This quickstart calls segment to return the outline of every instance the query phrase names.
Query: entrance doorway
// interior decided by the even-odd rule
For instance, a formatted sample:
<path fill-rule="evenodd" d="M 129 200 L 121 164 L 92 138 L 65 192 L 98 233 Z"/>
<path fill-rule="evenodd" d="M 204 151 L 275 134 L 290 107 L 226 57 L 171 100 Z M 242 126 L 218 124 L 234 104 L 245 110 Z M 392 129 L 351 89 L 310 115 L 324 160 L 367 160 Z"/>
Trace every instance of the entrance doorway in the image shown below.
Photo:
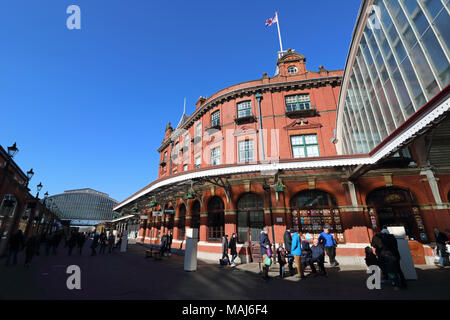
<path fill-rule="evenodd" d="M 237 231 L 238 243 L 242 243 L 251 242 L 254 244 L 259 243 L 259 237 L 261 232 L 265 225 L 264 217 L 264 213 L 263 202 L 260 196 L 256 194 L 251 193 L 247 193 L 240 198 L 237 205 L 238 209 L 237 220 Z"/>
<path fill-rule="evenodd" d="M 367 205 L 375 209 L 378 219 L 380 228 L 390 226 L 404 226 L 406 234 L 410 239 L 416 239 L 422 241 L 426 241 L 426 235 L 423 223 L 418 206 L 416 205 L 416 201 L 413 195 L 409 190 L 395 187 L 387 187 L 372 191 L 367 197 Z"/>
<path fill-rule="evenodd" d="M 224 208 L 224 204 L 221 198 L 217 196 L 211 198 L 208 204 L 208 241 L 220 241 L 224 234 L 225 225 Z"/>
<path fill-rule="evenodd" d="M 191 210 L 191 228 L 198 229 L 199 231 L 200 227 L 200 203 L 197 199 L 192 205 Z"/>

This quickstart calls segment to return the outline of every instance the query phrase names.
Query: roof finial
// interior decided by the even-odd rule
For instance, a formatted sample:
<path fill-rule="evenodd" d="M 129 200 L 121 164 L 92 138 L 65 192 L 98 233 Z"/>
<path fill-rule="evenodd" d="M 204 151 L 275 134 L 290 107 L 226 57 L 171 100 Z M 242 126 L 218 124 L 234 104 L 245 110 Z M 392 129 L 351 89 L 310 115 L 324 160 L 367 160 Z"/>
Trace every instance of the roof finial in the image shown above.
<path fill-rule="evenodd" d="M 184 99 L 184 103 L 183 112 L 179 122 L 176 128 L 179 128 L 185 121 L 188 117 L 185 112 L 186 110 L 186 96 Z"/>

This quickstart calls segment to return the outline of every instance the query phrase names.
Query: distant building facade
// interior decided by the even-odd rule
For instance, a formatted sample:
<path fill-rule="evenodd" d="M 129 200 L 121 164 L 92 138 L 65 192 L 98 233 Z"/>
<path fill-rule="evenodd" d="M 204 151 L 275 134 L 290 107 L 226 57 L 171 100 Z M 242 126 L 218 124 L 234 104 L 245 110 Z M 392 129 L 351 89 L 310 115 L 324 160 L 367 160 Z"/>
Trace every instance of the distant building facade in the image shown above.
<path fill-rule="evenodd" d="M 61 217 L 61 220 L 71 220 L 71 226 L 92 226 L 104 221 L 112 220 L 114 216 L 113 208 L 117 203 L 117 201 L 109 197 L 109 195 L 89 188 L 81 189 L 64 191 L 64 193 L 51 196 L 47 200 L 50 204 L 54 203 L 59 209 Z"/>

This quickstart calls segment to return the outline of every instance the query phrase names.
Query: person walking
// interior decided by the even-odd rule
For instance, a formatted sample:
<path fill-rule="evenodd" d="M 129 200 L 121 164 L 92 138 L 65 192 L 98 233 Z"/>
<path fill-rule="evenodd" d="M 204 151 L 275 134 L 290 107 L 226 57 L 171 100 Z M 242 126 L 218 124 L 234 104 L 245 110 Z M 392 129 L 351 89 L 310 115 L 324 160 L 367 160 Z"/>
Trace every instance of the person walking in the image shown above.
<path fill-rule="evenodd" d="M 117 239 L 116 239 L 117 241 L 115 245 L 115 248 L 119 248 L 119 253 L 120 251 L 120 249 L 122 241 L 122 233 L 120 233 L 122 232 L 118 233 Z"/>
<path fill-rule="evenodd" d="M 314 263 L 317 263 L 319 267 L 320 273 L 321 275 L 326 276 L 326 271 L 324 265 L 324 261 L 325 253 L 323 247 L 319 243 L 318 239 L 316 238 L 314 239 L 313 240 L 313 245 L 309 248 L 311 248 L 311 266 L 314 276 L 318 276 L 317 275 Z"/>
<path fill-rule="evenodd" d="M 437 253 L 439 256 L 439 262 L 438 266 L 440 267 L 444 267 L 449 264 L 449 254 L 446 249 L 446 245 L 450 243 L 449 238 L 445 233 L 440 231 L 436 226 L 434 230 L 436 241 L 436 249 Z"/>
<path fill-rule="evenodd" d="M 323 245 L 325 251 L 329 258 L 329 262 L 332 267 L 338 266 L 339 264 L 335 259 L 336 253 L 336 249 L 337 245 L 336 241 L 333 236 L 330 232 L 330 230 L 328 226 L 324 227 L 324 231 L 320 234 L 319 239 L 319 244 Z"/>
<path fill-rule="evenodd" d="M 36 252 L 37 246 L 37 240 L 38 236 L 32 236 L 28 238 L 25 244 L 25 267 L 29 268 L 33 257 Z"/>
<path fill-rule="evenodd" d="M 84 233 L 78 233 L 77 238 L 77 247 L 80 255 L 82 254 L 82 250 L 84 246 L 85 240 L 86 242 L 86 237 Z"/>
<path fill-rule="evenodd" d="M 52 247 L 54 234 L 50 233 L 51 234 L 47 234 L 45 240 L 45 251 L 47 256 L 49 255 L 51 247 Z"/>
<path fill-rule="evenodd" d="M 160 256 L 163 257 L 161 256 L 165 255 L 165 254 L 167 247 L 167 233 L 166 233 L 162 236 L 161 241 Z"/>
<path fill-rule="evenodd" d="M 398 248 L 397 240 L 394 235 L 390 234 L 387 229 L 382 229 L 382 235 L 383 249 L 381 253 L 381 258 L 384 262 L 389 279 L 391 280 L 394 287 L 394 290 L 398 290 L 400 288 L 407 288 L 406 280 L 403 273 L 401 269 L 400 263 L 401 257 Z"/>
<path fill-rule="evenodd" d="M 6 266 L 10 265 L 11 259 L 12 258 L 13 262 L 12 260 L 13 265 L 17 265 L 17 255 L 19 251 L 23 249 L 24 243 L 24 239 L 22 230 L 19 229 L 13 234 L 10 237 L 8 245 L 8 254 L 6 262 Z"/>
<path fill-rule="evenodd" d="M 70 237 L 67 242 L 68 250 L 68 255 L 71 256 L 73 249 L 76 245 L 77 241 L 77 232 L 74 230 L 73 230 L 70 235 Z"/>
<path fill-rule="evenodd" d="M 263 268 L 263 278 L 266 282 L 269 278 L 268 274 L 270 266 L 265 263 L 267 257 L 268 258 L 270 259 L 272 254 L 271 249 L 271 244 L 268 235 L 269 229 L 266 225 L 261 232 L 259 240 L 260 248 L 260 253 L 262 258 Z"/>
<path fill-rule="evenodd" d="M 289 272 L 291 276 L 294 275 L 294 270 L 293 265 L 294 259 L 291 253 L 292 235 L 294 233 L 292 229 L 291 228 L 287 228 L 283 236 L 284 243 L 284 247 L 286 251 L 286 255 L 288 264 Z"/>
<path fill-rule="evenodd" d="M 376 255 L 373 253 L 373 249 L 371 247 L 367 246 L 366 248 L 365 246 L 365 256 L 366 254 L 365 260 L 367 267 L 369 267 L 373 265 L 379 266 L 378 260 Z"/>
<path fill-rule="evenodd" d="M 286 250 L 283 246 L 283 243 L 279 243 L 279 245 L 277 249 L 277 254 L 278 262 L 280 266 L 280 278 L 283 279 L 284 279 L 285 268 L 286 262 Z"/>
<path fill-rule="evenodd" d="M 112 231 L 111 231 L 108 238 L 108 252 L 111 253 L 113 252 L 115 241 L 115 237 Z"/>
<path fill-rule="evenodd" d="M 228 246 L 230 250 L 230 253 L 232 257 L 231 262 L 231 267 L 235 267 L 236 266 L 235 262 L 234 262 L 237 256 L 237 237 L 236 233 L 233 233 L 229 242 Z"/>
<path fill-rule="evenodd" d="M 172 230 L 169 230 L 167 237 L 167 248 L 168 256 L 171 256 L 171 248 L 173 240 L 173 235 Z"/>
<path fill-rule="evenodd" d="M 292 235 L 292 239 L 291 252 L 294 257 L 294 261 L 297 269 L 297 277 L 301 280 L 305 278 L 303 270 L 303 266 L 301 262 L 301 257 L 302 253 L 301 246 L 301 236 L 299 232 L 297 231 Z"/>
<path fill-rule="evenodd" d="M 301 254 L 302 252 L 301 258 L 302 270 L 305 271 L 307 266 L 309 266 L 311 270 L 312 273 L 315 273 L 315 269 L 311 261 L 311 250 L 309 241 L 307 240 L 306 239 L 305 235 L 302 235 L 301 240 Z"/>
<path fill-rule="evenodd" d="M 53 237 L 52 240 L 51 246 L 52 248 L 52 253 L 55 255 L 57 255 L 57 248 L 58 248 L 63 236 L 61 232 L 56 232 Z"/>
<path fill-rule="evenodd" d="M 378 264 L 381 270 L 383 277 L 384 278 L 380 281 L 384 282 L 388 281 L 388 275 L 385 264 L 385 261 L 381 256 L 382 251 L 386 249 L 383 248 L 383 240 L 384 234 L 379 231 L 373 235 L 371 242 L 371 246 L 376 249 L 375 250 L 375 254 L 377 258 Z M 385 228 L 382 229 L 385 230 Z"/>
<path fill-rule="evenodd" d="M 91 248 L 91 256 L 95 256 L 97 255 L 96 248 L 98 247 L 99 241 L 99 236 L 96 232 L 95 234 L 92 241 Z"/>
<path fill-rule="evenodd" d="M 223 265 L 227 264 L 231 265 L 231 262 L 228 255 L 228 235 L 224 234 L 222 238 L 222 256 L 221 260 L 223 261 Z M 226 257 L 226 261 L 225 259 Z M 221 264 L 222 266 L 222 263 Z"/>
<path fill-rule="evenodd" d="M 107 243 L 107 237 L 105 232 L 102 232 L 99 237 L 99 241 L 100 245 L 99 254 L 104 254 L 106 249 Z"/>

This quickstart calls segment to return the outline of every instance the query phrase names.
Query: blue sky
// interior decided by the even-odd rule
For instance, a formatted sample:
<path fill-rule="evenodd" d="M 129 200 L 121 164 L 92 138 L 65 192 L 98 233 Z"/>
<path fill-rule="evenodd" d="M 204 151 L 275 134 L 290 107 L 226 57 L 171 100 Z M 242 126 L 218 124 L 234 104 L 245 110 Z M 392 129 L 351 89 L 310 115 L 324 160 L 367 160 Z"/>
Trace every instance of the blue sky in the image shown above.
<path fill-rule="evenodd" d="M 209 96 L 223 88 L 236 83 L 260 78 L 265 71 L 272 76 L 275 69 L 276 53 L 279 49 L 276 25 L 268 28 L 263 25 L 278 10 L 284 49 L 292 48 L 306 56 L 308 69 L 317 71 L 319 64 L 330 70 L 344 68 L 353 29 L 361 0 L 217 1 L 81 0 L 42 0 L 38 1 L 6 0 L 0 3 L 0 37 L 2 45 L 0 52 L 0 144 L 5 148 L 16 141 L 20 150 L 15 159 L 24 172 L 33 167 L 35 175 L 29 184 L 34 194 L 39 181 L 44 185 L 42 192 L 57 194 L 69 189 L 89 187 L 107 193 L 119 202 L 157 178 L 159 156 L 156 150 L 163 139 L 165 127 L 169 121 L 175 126 L 181 115 L 184 97 L 187 97 L 187 113 L 193 113 L 198 96 Z M 81 30 L 67 30 L 66 25 L 66 7 L 76 3 L 81 9 Z"/>

